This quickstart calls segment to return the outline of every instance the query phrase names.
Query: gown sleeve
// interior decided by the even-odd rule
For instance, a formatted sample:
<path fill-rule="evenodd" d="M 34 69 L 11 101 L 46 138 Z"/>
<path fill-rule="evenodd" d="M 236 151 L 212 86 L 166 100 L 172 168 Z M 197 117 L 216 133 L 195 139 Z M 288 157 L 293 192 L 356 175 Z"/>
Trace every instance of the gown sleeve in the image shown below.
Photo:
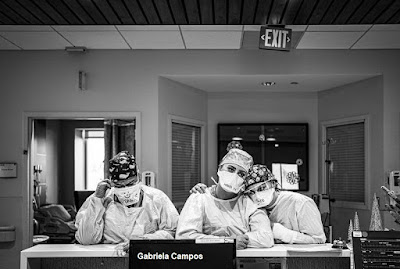
<path fill-rule="evenodd" d="M 202 199 L 205 194 L 194 193 L 189 196 L 181 212 L 178 223 L 176 235 L 176 239 L 185 239 L 208 238 L 220 238 L 219 236 L 203 234 L 203 228 L 204 206 L 204 200 Z"/>
<path fill-rule="evenodd" d="M 93 195 L 89 196 L 79 210 L 76 216 L 75 227 L 76 225 L 77 230 L 75 234 L 75 237 L 80 244 L 86 245 L 97 244 L 101 242 L 103 235 L 104 223 L 103 216 L 106 210 L 103 204 L 105 199 L 96 197 Z"/>
<path fill-rule="evenodd" d="M 179 218 L 179 214 L 171 201 L 168 196 L 160 192 L 156 198 L 155 196 L 155 202 L 154 208 L 155 206 L 159 219 L 158 229 L 152 233 L 143 234 L 143 238 L 150 239 L 174 239 Z"/>

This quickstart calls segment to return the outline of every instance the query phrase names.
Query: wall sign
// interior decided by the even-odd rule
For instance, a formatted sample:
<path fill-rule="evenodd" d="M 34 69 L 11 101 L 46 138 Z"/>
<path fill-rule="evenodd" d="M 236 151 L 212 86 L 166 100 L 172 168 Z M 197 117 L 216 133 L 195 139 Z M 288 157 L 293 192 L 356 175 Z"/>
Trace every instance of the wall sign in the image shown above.
<path fill-rule="evenodd" d="M 13 178 L 17 177 L 17 164 L 15 163 L 0 163 L 0 178 Z"/>
<path fill-rule="evenodd" d="M 259 44 L 259 48 L 262 49 L 277 50 L 290 51 L 291 47 L 292 34 L 292 30 L 285 28 L 282 26 L 261 26 L 260 33 Z"/>

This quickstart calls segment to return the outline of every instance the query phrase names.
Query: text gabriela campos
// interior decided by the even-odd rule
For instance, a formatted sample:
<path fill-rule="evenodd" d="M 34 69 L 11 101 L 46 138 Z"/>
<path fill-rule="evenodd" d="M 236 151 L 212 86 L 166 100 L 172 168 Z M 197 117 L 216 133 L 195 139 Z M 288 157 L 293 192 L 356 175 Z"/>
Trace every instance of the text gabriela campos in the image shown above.
<path fill-rule="evenodd" d="M 140 260 L 182 260 L 186 261 L 197 260 L 203 260 L 203 254 L 194 254 L 180 253 L 172 252 L 171 254 L 162 252 L 160 253 L 156 252 L 154 253 L 146 252 L 148 253 L 138 252 L 136 257 Z"/>

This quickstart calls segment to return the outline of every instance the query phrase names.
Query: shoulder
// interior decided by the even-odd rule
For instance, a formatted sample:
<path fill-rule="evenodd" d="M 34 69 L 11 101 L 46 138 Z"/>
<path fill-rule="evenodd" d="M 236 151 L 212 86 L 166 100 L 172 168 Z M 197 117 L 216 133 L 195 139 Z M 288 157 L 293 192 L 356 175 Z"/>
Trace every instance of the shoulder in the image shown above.
<path fill-rule="evenodd" d="M 151 200 L 163 200 L 167 199 L 170 200 L 169 198 L 163 191 L 156 188 L 144 185 L 141 186 L 144 195 L 148 196 Z"/>
<path fill-rule="evenodd" d="M 287 191 L 280 191 L 279 198 L 280 202 L 283 203 L 292 203 L 296 205 L 296 207 L 301 207 L 305 204 L 309 204 L 310 203 L 315 204 L 313 200 L 309 197 L 303 194 L 297 192 Z"/>

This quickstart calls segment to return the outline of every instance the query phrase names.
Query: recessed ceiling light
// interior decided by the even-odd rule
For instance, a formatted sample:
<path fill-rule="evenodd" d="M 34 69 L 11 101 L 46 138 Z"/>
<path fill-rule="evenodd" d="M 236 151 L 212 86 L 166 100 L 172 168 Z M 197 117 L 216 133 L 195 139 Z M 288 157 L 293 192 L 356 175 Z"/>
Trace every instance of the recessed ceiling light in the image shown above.
<path fill-rule="evenodd" d="M 262 82 L 261 85 L 264 86 L 271 86 L 277 84 L 275 82 L 271 81 L 269 82 Z"/>
<path fill-rule="evenodd" d="M 290 84 L 294 85 L 298 85 L 299 83 L 295 81 L 291 82 Z"/>
<path fill-rule="evenodd" d="M 240 141 L 244 139 L 240 137 L 239 137 L 232 137 L 232 140 L 235 141 Z"/>
<path fill-rule="evenodd" d="M 265 140 L 269 141 L 276 141 L 276 138 L 272 137 L 270 137 Z"/>

